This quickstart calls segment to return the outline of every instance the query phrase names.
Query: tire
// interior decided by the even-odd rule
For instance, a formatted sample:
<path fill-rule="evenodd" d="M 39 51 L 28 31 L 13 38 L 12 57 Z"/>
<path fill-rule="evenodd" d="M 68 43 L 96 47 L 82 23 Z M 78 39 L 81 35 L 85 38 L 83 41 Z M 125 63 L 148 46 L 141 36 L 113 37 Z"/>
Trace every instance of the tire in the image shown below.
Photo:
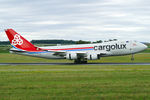
<path fill-rule="evenodd" d="M 77 64 L 86 64 L 87 62 L 87 61 L 75 60 L 74 59 L 74 63 Z"/>

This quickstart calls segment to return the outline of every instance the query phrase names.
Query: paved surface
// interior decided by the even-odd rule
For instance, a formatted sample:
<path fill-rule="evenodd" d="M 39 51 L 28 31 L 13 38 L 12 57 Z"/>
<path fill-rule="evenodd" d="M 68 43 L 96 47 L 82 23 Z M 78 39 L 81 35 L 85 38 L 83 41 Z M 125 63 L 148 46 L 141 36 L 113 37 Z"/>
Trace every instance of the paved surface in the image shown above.
<path fill-rule="evenodd" d="M 0 65 L 150 65 L 150 63 L 93 63 L 81 64 L 67 63 L 0 63 Z"/>

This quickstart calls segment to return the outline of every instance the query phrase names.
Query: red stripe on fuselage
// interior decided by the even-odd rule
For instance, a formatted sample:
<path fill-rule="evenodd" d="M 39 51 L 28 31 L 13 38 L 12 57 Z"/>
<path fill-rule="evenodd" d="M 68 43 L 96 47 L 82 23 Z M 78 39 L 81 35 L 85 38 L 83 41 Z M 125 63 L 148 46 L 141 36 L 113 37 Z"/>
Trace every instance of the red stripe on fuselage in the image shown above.
<path fill-rule="evenodd" d="M 94 47 L 83 47 L 79 48 L 70 48 L 58 49 L 45 49 L 48 50 L 57 50 L 55 51 L 64 50 L 71 50 L 84 49 L 92 49 Z"/>

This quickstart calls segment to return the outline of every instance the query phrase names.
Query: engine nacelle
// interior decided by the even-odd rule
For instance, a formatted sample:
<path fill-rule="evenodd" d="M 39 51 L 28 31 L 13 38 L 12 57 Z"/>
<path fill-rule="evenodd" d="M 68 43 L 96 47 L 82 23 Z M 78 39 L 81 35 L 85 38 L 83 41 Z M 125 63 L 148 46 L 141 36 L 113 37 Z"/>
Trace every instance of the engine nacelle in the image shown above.
<path fill-rule="evenodd" d="M 66 58 L 66 59 L 73 60 L 77 59 L 77 53 L 67 53 Z"/>
<path fill-rule="evenodd" d="M 88 54 L 87 59 L 90 60 L 95 60 L 100 59 L 100 55 L 98 54 Z"/>

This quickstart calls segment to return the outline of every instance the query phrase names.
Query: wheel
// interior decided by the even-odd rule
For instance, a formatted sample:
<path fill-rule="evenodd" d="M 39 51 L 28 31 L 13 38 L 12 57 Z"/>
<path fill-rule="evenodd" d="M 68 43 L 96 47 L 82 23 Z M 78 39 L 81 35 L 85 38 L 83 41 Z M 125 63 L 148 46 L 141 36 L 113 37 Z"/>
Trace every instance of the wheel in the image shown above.
<path fill-rule="evenodd" d="M 74 60 L 74 63 L 77 64 L 79 63 L 78 60 Z"/>
<path fill-rule="evenodd" d="M 74 60 L 75 65 L 76 64 L 80 64 L 81 62 L 81 60 Z"/>
<path fill-rule="evenodd" d="M 86 64 L 88 62 L 86 61 L 82 61 L 82 64 Z"/>
<path fill-rule="evenodd" d="M 134 58 L 131 58 L 131 61 L 134 61 Z"/>
<path fill-rule="evenodd" d="M 77 59 L 79 60 L 74 60 L 74 63 L 77 64 L 86 64 L 88 62 L 86 61 L 81 61 L 81 59 Z"/>

